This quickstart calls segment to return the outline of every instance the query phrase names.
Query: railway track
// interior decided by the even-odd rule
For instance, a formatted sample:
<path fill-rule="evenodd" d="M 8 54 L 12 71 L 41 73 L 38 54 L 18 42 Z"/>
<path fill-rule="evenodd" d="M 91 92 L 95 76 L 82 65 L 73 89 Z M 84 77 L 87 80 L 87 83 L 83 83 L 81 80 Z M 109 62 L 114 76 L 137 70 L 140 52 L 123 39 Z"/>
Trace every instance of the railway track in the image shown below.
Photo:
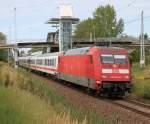
<path fill-rule="evenodd" d="M 103 97 L 92 94 L 94 93 L 89 93 L 85 92 L 85 89 L 83 88 L 79 88 L 79 86 L 77 86 L 74 84 L 66 82 L 62 81 L 64 82 L 58 81 L 54 81 L 57 83 L 61 85 L 64 85 L 69 88 L 76 90 L 82 94 L 90 95 L 91 96 L 97 99 L 102 100 L 104 101 L 112 104 L 123 108 L 133 112 L 137 113 L 146 117 L 150 118 L 150 104 L 148 104 L 132 99 L 128 98 L 120 99 L 110 99 Z M 46 76 L 47 77 L 39 75 L 37 75 L 43 78 L 44 79 L 48 80 L 50 79 Z"/>
<path fill-rule="evenodd" d="M 149 118 L 150 118 L 150 105 L 144 103 L 134 100 L 129 99 L 125 99 L 123 100 L 114 100 L 112 103 L 116 105 L 124 108 L 134 112 L 140 114 Z"/>
<path fill-rule="evenodd" d="M 135 104 L 136 104 L 145 108 L 150 109 L 150 104 L 142 102 L 132 98 L 126 98 L 125 100 L 128 102 Z"/>

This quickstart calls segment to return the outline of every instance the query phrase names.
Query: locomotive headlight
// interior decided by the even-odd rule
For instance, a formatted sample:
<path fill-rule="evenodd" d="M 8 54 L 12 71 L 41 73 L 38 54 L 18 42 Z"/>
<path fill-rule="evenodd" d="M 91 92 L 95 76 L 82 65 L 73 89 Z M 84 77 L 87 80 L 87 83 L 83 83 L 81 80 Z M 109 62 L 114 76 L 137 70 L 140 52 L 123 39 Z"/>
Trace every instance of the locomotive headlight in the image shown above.
<path fill-rule="evenodd" d="M 130 76 L 125 76 L 123 77 L 128 79 L 129 77 Z"/>
<path fill-rule="evenodd" d="M 101 82 L 100 81 L 96 81 L 97 84 L 101 84 Z"/>
<path fill-rule="evenodd" d="M 103 75 L 102 74 L 102 78 L 107 78 L 107 76 Z"/>

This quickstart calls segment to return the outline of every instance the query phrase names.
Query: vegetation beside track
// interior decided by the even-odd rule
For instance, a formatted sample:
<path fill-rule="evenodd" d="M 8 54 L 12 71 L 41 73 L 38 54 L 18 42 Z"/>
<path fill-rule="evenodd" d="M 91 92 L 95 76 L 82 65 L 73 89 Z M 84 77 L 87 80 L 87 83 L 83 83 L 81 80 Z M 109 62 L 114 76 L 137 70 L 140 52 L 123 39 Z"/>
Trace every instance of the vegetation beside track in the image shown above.
<path fill-rule="evenodd" d="M 134 63 L 132 68 L 133 80 L 133 95 L 143 98 L 148 99 L 150 99 L 150 65 L 145 65 L 147 66 L 143 69 L 140 68 L 139 63 L 135 63 L 135 65 Z"/>
<path fill-rule="evenodd" d="M 12 124 L 16 124 L 22 122 L 26 123 L 31 124 L 38 122 L 43 124 L 51 123 L 52 124 L 62 123 L 69 124 L 87 123 L 88 124 L 106 124 L 111 122 L 107 121 L 94 112 L 87 110 L 83 108 L 78 108 L 69 103 L 62 95 L 57 92 L 47 84 L 43 83 L 43 80 L 39 79 L 32 78 L 31 74 L 25 70 L 21 69 L 19 70 L 15 70 L 8 66 L 8 65 L 1 63 L 0 72 L 0 99 L 4 99 L 3 100 L 0 104 L 0 121 L 2 118 L 5 123 L 9 124 L 9 122 Z M 6 99 L 2 97 L 7 96 Z M 9 119 L 9 118 L 13 118 L 14 120 Z M 31 102 L 32 100 L 33 98 L 33 102 Z M 38 113 L 37 115 L 34 113 Z M 3 111 L 1 111 L 2 108 Z M 14 105 L 16 104 L 17 106 Z"/>

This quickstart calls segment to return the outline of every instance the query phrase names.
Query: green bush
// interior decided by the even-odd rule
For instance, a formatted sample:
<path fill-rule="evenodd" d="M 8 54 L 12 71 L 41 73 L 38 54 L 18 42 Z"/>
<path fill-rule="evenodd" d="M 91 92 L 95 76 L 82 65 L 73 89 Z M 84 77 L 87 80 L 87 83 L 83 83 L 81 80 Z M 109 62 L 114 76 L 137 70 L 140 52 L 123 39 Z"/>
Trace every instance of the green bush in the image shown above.
<path fill-rule="evenodd" d="M 144 86 L 143 87 L 143 91 L 142 89 L 141 95 L 143 98 L 150 99 L 150 83 L 148 82 L 143 84 Z"/>
<path fill-rule="evenodd" d="M 133 87 L 132 91 L 133 89 L 133 94 L 139 97 L 146 98 L 146 99 L 150 99 L 150 80 L 148 79 L 143 79 L 147 77 L 149 78 L 150 73 L 150 69 L 149 71 L 150 67 L 148 65 L 143 69 L 141 69 L 139 63 L 134 63 L 132 67 L 132 71 L 133 83 Z"/>
<path fill-rule="evenodd" d="M 140 60 L 140 51 L 136 50 L 135 50 L 131 53 L 130 54 L 130 58 L 132 62 L 139 62 Z"/>

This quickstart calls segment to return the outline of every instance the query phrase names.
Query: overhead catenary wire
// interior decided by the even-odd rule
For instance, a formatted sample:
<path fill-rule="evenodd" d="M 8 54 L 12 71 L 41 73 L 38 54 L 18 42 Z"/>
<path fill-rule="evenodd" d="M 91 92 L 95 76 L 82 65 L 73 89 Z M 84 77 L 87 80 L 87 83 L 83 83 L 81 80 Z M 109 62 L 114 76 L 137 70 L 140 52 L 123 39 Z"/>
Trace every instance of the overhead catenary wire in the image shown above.
<path fill-rule="evenodd" d="M 131 2 L 127 4 L 128 5 L 124 7 L 117 10 L 115 11 L 118 12 L 122 11 L 132 6 L 137 0 L 132 0 Z"/>
<path fill-rule="evenodd" d="M 138 18 L 128 21 L 126 21 L 125 24 L 128 24 L 142 20 L 140 19 L 142 18 Z M 145 20 L 146 19 L 150 18 L 150 16 L 145 16 L 143 19 Z"/>

